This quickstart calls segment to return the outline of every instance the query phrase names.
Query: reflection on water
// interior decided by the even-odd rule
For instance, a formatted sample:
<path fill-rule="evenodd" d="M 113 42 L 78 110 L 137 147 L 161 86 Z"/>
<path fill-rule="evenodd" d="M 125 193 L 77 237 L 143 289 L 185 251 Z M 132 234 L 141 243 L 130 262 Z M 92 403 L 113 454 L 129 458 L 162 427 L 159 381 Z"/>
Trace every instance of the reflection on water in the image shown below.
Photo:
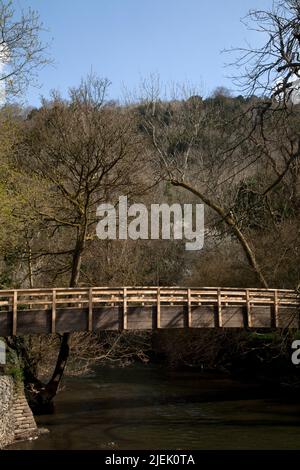
<path fill-rule="evenodd" d="M 125 368 L 100 368 L 93 376 L 67 379 L 65 383 L 65 389 L 57 396 L 54 414 L 37 417 L 38 425 L 49 429 L 50 433 L 43 435 L 37 440 L 11 446 L 15 449 L 179 449 L 300 449 L 300 405 L 281 403 L 275 397 L 266 399 L 255 386 L 241 385 L 228 379 L 208 377 L 194 372 L 171 372 L 156 366 L 135 366 Z"/>

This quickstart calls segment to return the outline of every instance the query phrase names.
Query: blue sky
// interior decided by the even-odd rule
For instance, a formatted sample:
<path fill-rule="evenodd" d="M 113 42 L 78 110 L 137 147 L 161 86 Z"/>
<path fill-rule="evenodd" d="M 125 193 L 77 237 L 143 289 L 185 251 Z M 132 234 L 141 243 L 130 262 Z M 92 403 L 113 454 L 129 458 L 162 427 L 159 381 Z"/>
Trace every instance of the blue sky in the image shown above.
<path fill-rule="evenodd" d="M 78 85 L 81 78 L 87 75 L 91 69 L 100 76 L 108 78 L 112 83 L 110 90 L 110 99 L 117 99 L 122 96 L 124 84 L 128 90 L 135 90 L 143 77 L 148 77 L 151 73 L 158 74 L 164 83 L 185 82 L 198 86 L 207 94 L 220 84 L 232 88 L 231 81 L 226 77 L 230 76 L 232 71 L 223 65 L 230 59 L 220 52 L 231 47 L 243 45 L 247 39 L 252 44 L 257 44 L 261 38 L 255 33 L 247 31 L 240 21 L 250 8 L 270 8 L 273 0 L 15 0 L 15 4 L 22 8 L 31 7 L 39 12 L 44 25 L 50 32 L 43 34 L 44 39 L 51 43 L 49 51 L 56 64 L 45 68 L 39 75 L 40 89 L 32 88 L 28 90 L 27 97 L 28 104 L 37 105 L 41 94 L 47 97 L 50 89 L 59 89 L 64 96 L 69 86 Z"/>

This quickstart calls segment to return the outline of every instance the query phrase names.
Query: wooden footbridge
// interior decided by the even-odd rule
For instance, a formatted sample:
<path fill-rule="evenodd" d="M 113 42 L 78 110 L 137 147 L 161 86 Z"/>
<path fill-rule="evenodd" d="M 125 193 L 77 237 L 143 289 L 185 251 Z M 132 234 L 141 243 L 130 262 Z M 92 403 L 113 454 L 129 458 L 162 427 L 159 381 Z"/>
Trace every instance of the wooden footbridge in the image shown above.
<path fill-rule="evenodd" d="M 7 336 L 19 334 L 109 330 L 146 330 L 160 328 L 209 328 L 214 327 L 233 328 L 300 328 L 300 301 L 297 293 L 292 290 L 266 289 L 204 288 L 169 287 L 118 287 L 114 288 L 94 287 L 92 288 L 57 288 L 0 290 L 0 336 Z"/>

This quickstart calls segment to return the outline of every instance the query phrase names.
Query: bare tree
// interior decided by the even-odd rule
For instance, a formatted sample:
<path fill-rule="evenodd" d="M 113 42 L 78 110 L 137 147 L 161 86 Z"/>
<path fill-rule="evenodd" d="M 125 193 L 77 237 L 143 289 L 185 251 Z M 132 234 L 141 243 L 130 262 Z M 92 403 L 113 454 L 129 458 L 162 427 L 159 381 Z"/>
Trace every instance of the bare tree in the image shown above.
<path fill-rule="evenodd" d="M 11 0 L 0 0 L 0 82 L 4 87 L 4 91 L 7 96 L 20 94 L 26 89 L 28 85 L 33 83 L 37 77 L 38 70 L 49 62 L 49 57 L 46 56 L 46 50 L 47 46 L 40 40 L 40 34 L 43 28 L 37 13 L 31 9 L 18 15 Z"/>
<path fill-rule="evenodd" d="M 237 84 L 242 87 L 242 91 L 250 96 L 255 95 L 261 95 L 288 101 L 295 78 L 300 78 L 300 56 L 299 52 L 300 42 L 300 4 L 299 0 L 291 0 L 283 1 L 279 0 L 273 3 L 272 9 L 268 10 L 251 10 L 245 19 L 245 23 L 249 29 L 261 34 L 263 38 L 263 46 L 256 48 L 252 48 L 251 46 L 235 49 L 239 54 L 239 59 L 233 64 L 243 71 L 236 78 Z"/>
<path fill-rule="evenodd" d="M 251 149 L 242 156 L 237 150 L 235 141 L 236 133 L 220 107 L 219 103 L 205 106 L 201 100 L 193 98 L 169 102 L 157 101 L 154 114 L 153 107 L 147 105 L 144 119 L 144 129 L 149 138 L 154 150 L 154 159 L 158 164 L 157 169 L 163 176 L 165 180 L 170 182 L 173 186 L 180 187 L 197 197 L 218 216 L 218 220 L 224 222 L 239 243 L 252 269 L 255 273 L 261 285 L 267 287 L 267 282 L 255 254 L 255 250 L 247 238 L 232 210 L 234 205 L 233 199 L 226 201 L 221 187 L 235 183 L 253 158 Z M 233 121 L 233 114 L 229 121 Z"/>
<path fill-rule="evenodd" d="M 70 101 L 66 103 L 56 96 L 32 117 L 28 121 L 23 142 L 18 151 L 25 171 L 29 169 L 45 186 L 49 197 L 33 201 L 34 209 L 43 222 L 51 238 L 48 248 L 41 253 L 43 256 L 55 254 L 57 258 L 62 257 L 66 274 L 70 274 L 69 283 L 70 287 L 78 286 L 83 255 L 87 243 L 96 238 L 96 208 L 102 202 L 116 203 L 118 194 L 127 195 L 137 194 L 145 189 L 137 173 L 144 164 L 140 161 L 141 139 L 134 131 L 135 127 L 134 118 L 129 112 L 106 105 L 105 98 L 109 81 L 90 76 L 87 81 L 83 81 L 79 88 L 70 90 Z M 61 252 L 56 249 L 61 245 Z"/>
<path fill-rule="evenodd" d="M 30 256 L 55 257 L 55 264 L 62 257 L 63 272 L 69 277 L 69 287 L 75 287 L 79 284 L 83 257 L 87 244 L 96 238 L 96 208 L 102 202 L 115 202 L 120 193 L 124 195 L 139 194 L 146 190 L 143 180 L 138 178 L 138 173 L 142 174 L 141 167 L 145 167 L 140 158 L 141 138 L 135 131 L 135 116 L 124 109 L 117 109 L 106 104 L 106 93 L 109 82 L 90 75 L 78 88 L 70 90 L 70 98 L 67 103 L 54 94 L 51 102 L 44 102 L 44 106 L 32 115 L 25 125 L 23 138 L 15 152 L 19 166 L 37 185 L 43 185 L 45 197 L 38 197 L 28 201 L 50 239 L 46 250 L 36 253 L 30 250 Z M 36 394 L 36 400 L 41 404 L 50 402 L 56 393 L 66 365 L 70 349 L 70 335 L 66 333 L 62 335 L 57 362 L 52 376 L 47 384 L 43 384 L 32 374 L 27 374 Z M 26 356 L 26 348 L 21 348 L 21 354 Z"/>
<path fill-rule="evenodd" d="M 155 105 L 151 104 L 151 96 L 144 100 L 144 110 L 145 130 L 153 146 L 154 158 L 160 164 L 157 168 L 172 185 L 183 188 L 196 196 L 218 216 L 219 222 L 224 222 L 239 243 L 260 284 L 267 287 L 268 283 L 263 260 L 265 256 L 258 257 L 259 250 L 253 242 L 251 232 L 246 226 L 253 226 L 258 210 L 270 213 L 272 230 L 278 231 L 278 218 L 271 199 L 278 188 L 284 188 L 283 196 L 287 206 L 293 200 L 293 211 L 299 207 L 299 119 L 299 38 L 299 18 L 300 0 L 274 3 L 273 9 L 264 11 L 251 11 L 248 17 L 251 28 L 265 35 L 265 44 L 256 50 L 250 47 L 238 49 L 240 57 L 234 64 L 243 69 L 236 80 L 246 97 L 219 100 L 217 95 L 204 103 L 198 99 L 182 97 L 172 101 L 157 99 Z M 257 183 L 251 190 L 252 201 L 247 204 L 247 209 L 242 215 L 239 208 L 241 191 L 253 177 Z M 283 254 L 278 252 L 279 260 Z"/>

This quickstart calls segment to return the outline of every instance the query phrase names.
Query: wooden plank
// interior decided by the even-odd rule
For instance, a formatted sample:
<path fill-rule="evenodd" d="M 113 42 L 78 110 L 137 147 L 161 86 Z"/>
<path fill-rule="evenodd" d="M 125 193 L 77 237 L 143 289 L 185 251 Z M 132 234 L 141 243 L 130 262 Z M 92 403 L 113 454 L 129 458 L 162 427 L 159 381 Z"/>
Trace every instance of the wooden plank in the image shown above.
<path fill-rule="evenodd" d="M 186 323 L 185 318 L 186 314 L 186 310 L 185 306 L 173 306 L 169 305 L 165 306 L 161 305 L 161 328 L 169 328 L 167 329 L 176 328 L 184 328 Z"/>
<path fill-rule="evenodd" d="M 247 321 L 247 325 L 250 329 L 252 326 L 251 307 L 250 300 L 250 294 L 249 289 L 246 289 L 246 309 Z"/>
<path fill-rule="evenodd" d="M 187 299 L 188 303 L 187 316 L 187 328 L 191 328 L 192 324 L 192 311 L 191 294 L 191 290 L 189 287 L 187 290 Z"/>
<path fill-rule="evenodd" d="M 67 296 L 68 297 L 71 295 L 76 295 L 80 296 L 84 295 L 88 296 L 89 289 L 85 288 L 83 289 L 73 288 L 72 291 L 60 291 L 56 289 L 57 291 L 57 297 L 63 296 Z"/>
<path fill-rule="evenodd" d="M 227 306 L 222 303 L 222 327 L 225 328 L 244 328 L 245 324 L 245 315 L 244 306 Z"/>
<path fill-rule="evenodd" d="M 95 295 L 93 292 L 93 303 L 97 303 L 101 304 L 105 303 L 109 304 L 114 303 L 118 303 L 123 304 L 123 295 L 119 297 L 116 297 L 114 296 L 110 298 L 103 298 L 95 297 Z"/>
<path fill-rule="evenodd" d="M 230 287 L 221 287 L 223 288 L 215 287 L 191 287 L 192 292 L 213 292 L 217 293 L 218 289 L 221 289 L 222 293 L 225 292 L 231 291 L 235 293 L 239 293 L 244 294 L 244 290 L 236 288 Z M 47 288 L 31 288 L 33 289 L 11 289 L 1 290 L 2 295 L 6 295 L 13 294 L 14 291 L 17 290 L 18 294 L 23 293 L 32 293 L 36 292 L 45 293 L 47 292 L 51 294 L 53 289 Z M 290 294 L 295 295 L 295 291 L 291 289 L 267 289 L 253 288 L 248 289 L 252 292 L 270 294 L 270 295 L 276 290 L 281 294 L 282 293 Z M 57 293 L 84 292 L 88 291 L 87 287 L 68 288 L 64 287 L 56 287 L 55 289 Z M 94 291 L 109 292 L 115 291 L 122 292 L 123 287 L 114 287 L 96 286 L 93 287 Z M 186 286 L 172 287 L 164 286 L 160 286 L 161 290 L 165 290 L 169 292 L 178 292 L 180 291 L 185 292 L 187 288 Z M 153 287 L 141 286 L 132 287 L 128 286 L 124 286 L 129 290 L 138 291 L 153 291 L 157 288 Z"/>
<path fill-rule="evenodd" d="M 46 310 L 50 308 L 49 306 L 49 302 L 46 304 L 44 304 L 44 309 Z M 50 296 L 46 295 L 46 301 L 49 301 L 49 297 Z"/>
<path fill-rule="evenodd" d="M 123 291 L 123 324 L 122 326 L 124 330 L 126 330 L 128 325 L 127 324 L 127 313 L 128 315 L 127 306 L 127 288 L 124 288 Z"/>
<path fill-rule="evenodd" d="M 73 304 L 78 304 L 78 306 L 81 304 L 87 304 L 89 301 L 89 299 L 84 299 L 77 297 L 79 298 L 58 298 L 56 294 L 56 303 L 59 304 L 70 304 L 75 303 Z"/>
<path fill-rule="evenodd" d="M 142 306 L 142 304 L 146 304 L 148 302 L 152 302 L 155 306 L 157 299 L 157 291 L 154 296 L 150 298 L 140 297 L 132 297 L 127 294 L 127 300 L 131 302 L 129 303 L 135 302 L 139 302 Z M 118 301 L 123 301 L 123 296 L 119 298 L 112 297 L 104 299 L 99 299 L 95 298 L 95 302 L 96 301 L 100 303 L 103 302 L 107 302 L 112 303 Z"/>
<path fill-rule="evenodd" d="M 42 297 L 46 298 L 48 294 L 49 295 L 53 295 L 52 294 L 53 289 L 44 291 L 42 290 L 35 290 L 33 291 L 29 289 L 27 290 L 20 290 L 16 289 L 19 298 L 26 296 L 27 297 Z M 82 290 L 73 289 L 72 291 L 63 291 L 58 288 L 55 288 L 55 289 L 57 293 L 57 297 L 64 296 L 69 298 L 69 296 L 74 295 L 81 295 L 88 294 L 88 289 Z"/>
<path fill-rule="evenodd" d="M 25 305 L 40 306 L 47 307 L 48 304 L 49 306 L 49 299 L 43 300 L 44 301 L 40 300 L 31 301 L 27 299 L 20 299 L 18 296 L 18 304 L 21 305 Z M 56 294 L 56 304 L 69 304 L 73 303 L 78 304 L 78 300 L 68 299 L 58 300 Z M 88 303 L 88 300 L 84 300 L 86 301 L 81 301 L 80 303 Z"/>
<path fill-rule="evenodd" d="M 160 293 L 160 289 L 158 286 L 157 291 L 157 307 L 156 322 L 156 326 L 158 329 L 161 328 L 161 308 Z"/>
<path fill-rule="evenodd" d="M 57 305 L 56 314 L 56 332 L 59 333 L 86 331 L 88 326 L 87 322 L 88 316 L 88 307 L 84 308 L 72 307 L 68 309 L 60 308 Z"/>
<path fill-rule="evenodd" d="M 13 313 L 12 330 L 12 334 L 14 337 L 17 333 L 17 306 L 18 302 L 17 293 L 16 289 L 13 293 Z"/>
<path fill-rule="evenodd" d="M 277 290 L 275 290 L 274 295 L 274 322 L 275 328 L 278 328 L 279 324 L 279 303 L 278 294 Z"/>
<path fill-rule="evenodd" d="M 218 289 L 218 296 L 217 300 L 218 312 L 218 327 L 222 327 L 222 310 L 221 293 L 221 289 Z"/>
<path fill-rule="evenodd" d="M 271 317 L 273 308 L 274 307 L 270 305 L 266 306 L 258 305 L 254 306 L 251 302 L 251 317 L 252 327 L 255 328 L 268 328 L 272 327 Z"/>
<path fill-rule="evenodd" d="M 53 289 L 16 289 L 11 292 L 17 291 L 18 292 L 18 296 L 27 295 L 33 296 L 38 295 L 42 295 L 51 294 Z"/>
<path fill-rule="evenodd" d="M 48 310 L 43 309 L 33 310 L 28 309 L 23 311 L 18 310 L 17 335 L 30 334 L 51 334 L 51 308 Z M 9 321 L 10 328 L 7 328 L 7 333 L 5 333 L 5 336 L 11 335 L 12 325 L 12 321 Z M 1 316 L 4 321 L 4 325 L 2 322 L 2 326 L 6 326 L 5 325 L 5 318 L 0 313 L 0 320 Z M 0 331 L 1 331 L 1 320 L 0 322 Z M 76 317 L 76 323 L 77 321 L 77 315 Z"/>
<path fill-rule="evenodd" d="M 51 323 L 51 332 L 53 335 L 56 331 L 56 291 L 57 290 L 53 289 L 52 294 L 52 306 Z"/>
<path fill-rule="evenodd" d="M 91 332 L 93 328 L 93 288 L 90 288 L 89 291 L 89 299 L 88 322 L 88 331 L 90 331 Z"/>
<path fill-rule="evenodd" d="M 13 296 L 14 290 L 0 290 L 0 297 L 10 297 L 12 300 Z"/>
<path fill-rule="evenodd" d="M 114 307 L 110 306 L 97 306 L 93 305 L 93 331 L 104 330 L 118 330 L 122 329 L 123 323 L 123 305 Z"/>
<path fill-rule="evenodd" d="M 192 305 L 192 328 L 214 328 L 218 322 L 216 308 L 215 310 L 215 306 L 198 306 Z"/>
<path fill-rule="evenodd" d="M 133 306 L 128 303 L 128 330 L 152 330 L 156 328 L 157 322 L 157 309 L 156 305 L 154 306 Z"/>

